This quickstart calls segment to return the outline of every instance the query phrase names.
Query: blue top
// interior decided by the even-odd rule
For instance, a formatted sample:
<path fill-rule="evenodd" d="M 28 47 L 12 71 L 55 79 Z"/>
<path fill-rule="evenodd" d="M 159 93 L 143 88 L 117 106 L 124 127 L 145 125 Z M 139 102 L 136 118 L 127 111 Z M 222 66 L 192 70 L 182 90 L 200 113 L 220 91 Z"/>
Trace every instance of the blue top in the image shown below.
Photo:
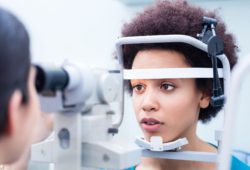
<path fill-rule="evenodd" d="M 250 166 L 249 166 L 240 160 L 235 157 L 236 156 L 232 156 L 231 170 L 250 170 Z"/>
<path fill-rule="evenodd" d="M 234 156 L 232 156 L 231 170 L 250 170 L 250 166 L 247 165 L 243 162 L 238 159 Z M 124 169 L 127 170 L 135 170 L 135 167 L 130 167 L 132 168 Z"/>

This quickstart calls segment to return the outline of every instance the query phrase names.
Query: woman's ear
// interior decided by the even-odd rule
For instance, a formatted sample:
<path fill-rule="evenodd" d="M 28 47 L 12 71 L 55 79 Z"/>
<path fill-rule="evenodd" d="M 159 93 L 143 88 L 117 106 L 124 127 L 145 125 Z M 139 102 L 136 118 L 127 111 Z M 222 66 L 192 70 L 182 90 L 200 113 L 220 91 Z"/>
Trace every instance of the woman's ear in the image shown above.
<path fill-rule="evenodd" d="M 201 97 L 200 100 L 200 104 L 199 102 L 200 108 L 206 109 L 204 108 L 207 108 L 209 106 L 210 100 L 211 97 L 205 93 L 203 92 Z"/>
<path fill-rule="evenodd" d="M 15 90 L 11 96 L 11 97 L 8 104 L 8 110 L 7 112 L 8 116 L 7 133 L 8 135 L 12 134 L 15 129 L 17 129 L 14 127 L 18 127 L 18 124 L 21 123 L 20 119 L 22 115 L 20 113 L 22 110 L 22 95 L 20 91 L 21 90 Z"/>

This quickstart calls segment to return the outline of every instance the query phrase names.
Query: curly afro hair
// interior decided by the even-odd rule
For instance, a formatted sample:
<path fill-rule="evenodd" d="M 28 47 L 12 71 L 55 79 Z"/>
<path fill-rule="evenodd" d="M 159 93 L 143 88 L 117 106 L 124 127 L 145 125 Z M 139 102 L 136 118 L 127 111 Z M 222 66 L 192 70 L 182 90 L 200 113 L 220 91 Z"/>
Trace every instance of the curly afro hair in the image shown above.
<path fill-rule="evenodd" d="M 232 34 L 228 33 L 225 25 L 215 11 L 207 11 L 199 7 L 193 6 L 184 1 L 157 1 L 156 4 L 148 8 L 143 12 L 139 14 L 129 23 L 124 24 L 122 31 L 122 37 L 136 36 L 159 35 L 179 34 L 191 36 L 197 39 L 197 34 L 200 33 L 203 28 L 202 24 L 203 20 L 203 16 L 214 18 L 217 20 L 216 32 L 219 37 L 223 39 L 224 43 L 224 52 L 229 61 L 231 67 L 232 69 L 238 59 L 236 54 L 237 48 L 235 44 L 235 40 Z M 211 60 L 206 53 L 190 45 L 179 43 L 164 43 L 162 44 L 150 44 L 128 45 L 123 45 L 124 61 L 124 67 L 128 69 L 132 68 L 133 61 L 138 51 L 152 49 L 161 49 L 178 51 L 184 55 L 188 64 L 192 67 L 212 67 Z M 210 121 L 212 117 L 215 117 L 221 108 L 215 108 L 210 105 L 206 108 L 200 110 L 199 119 L 204 123 Z M 208 96 L 212 96 L 212 79 L 196 79 L 197 88 L 205 92 Z M 131 86 L 129 82 L 127 86 L 131 94 Z"/>

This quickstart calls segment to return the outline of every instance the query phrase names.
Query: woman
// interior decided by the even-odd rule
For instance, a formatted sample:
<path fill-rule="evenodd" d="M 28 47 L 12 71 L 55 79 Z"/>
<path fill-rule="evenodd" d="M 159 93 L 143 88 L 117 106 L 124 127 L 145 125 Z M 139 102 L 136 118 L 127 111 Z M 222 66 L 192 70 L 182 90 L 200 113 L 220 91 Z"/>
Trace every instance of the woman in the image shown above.
<path fill-rule="evenodd" d="M 212 79 L 174 79 L 163 79 L 131 80 L 128 84 L 129 91 L 132 95 L 133 104 L 137 120 L 142 130 L 146 140 L 149 141 L 151 136 L 161 136 L 164 142 L 168 142 L 185 137 L 189 140 L 189 144 L 182 147 L 182 151 L 200 151 L 216 153 L 218 148 L 201 139 L 196 135 L 197 121 L 208 122 L 217 115 L 221 107 L 212 107 L 210 101 L 212 94 Z M 122 32 L 122 37 L 153 35 L 165 35 L 178 34 L 191 36 L 197 39 L 197 34 L 201 32 L 203 28 L 202 21 L 203 16 L 206 16 L 217 19 L 216 33 L 224 42 L 224 52 L 229 61 L 231 68 L 234 66 L 237 60 L 235 42 L 232 34 L 228 33 L 224 24 L 215 12 L 209 12 L 197 7 L 189 5 L 186 1 L 158 1 L 154 6 L 150 7 L 140 14 L 132 21 L 124 25 Z M 179 43 L 163 43 L 161 44 L 151 44 L 125 45 L 123 49 L 124 65 L 125 69 L 171 68 L 209 67 L 212 67 L 211 60 L 206 53 L 190 45 Z M 173 160 L 152 158 L 142 158 L 141 163 L 134 168 L 137 170 L 145 170 L 149 169 L 160 170 L 187 170 L 192 169 L 201 170 L 210 170 L 215 169 L 216 165 L 212 163 Z"/>

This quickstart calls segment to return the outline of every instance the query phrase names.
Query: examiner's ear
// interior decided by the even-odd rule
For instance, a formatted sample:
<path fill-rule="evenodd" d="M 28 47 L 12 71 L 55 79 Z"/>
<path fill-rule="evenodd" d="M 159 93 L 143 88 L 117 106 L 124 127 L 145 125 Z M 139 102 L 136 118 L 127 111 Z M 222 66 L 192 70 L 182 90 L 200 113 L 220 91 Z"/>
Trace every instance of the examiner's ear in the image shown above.
<path fill-rule="evenodd" d="M 13 131 L 15 128 L 19 123 L 20 119 L 19 118 L 23 115 L 18 114 L 21 112 L 22 108 L 22 95 L 20 91 L 21 90 L 15 90 L 11 96 L 10 101 L 9 99 L 8 110 L 8 119 L 7 132 L 9 135 L 13 133 Z"/>
<path fill-rule="evenodd" d="M 210 96 L 209 96 L 204 93 L 203 93 L 201 97 L 199 105 L 201 106 L 199 107 L 204 109 L 208 107 L 210 102 Z"/>

